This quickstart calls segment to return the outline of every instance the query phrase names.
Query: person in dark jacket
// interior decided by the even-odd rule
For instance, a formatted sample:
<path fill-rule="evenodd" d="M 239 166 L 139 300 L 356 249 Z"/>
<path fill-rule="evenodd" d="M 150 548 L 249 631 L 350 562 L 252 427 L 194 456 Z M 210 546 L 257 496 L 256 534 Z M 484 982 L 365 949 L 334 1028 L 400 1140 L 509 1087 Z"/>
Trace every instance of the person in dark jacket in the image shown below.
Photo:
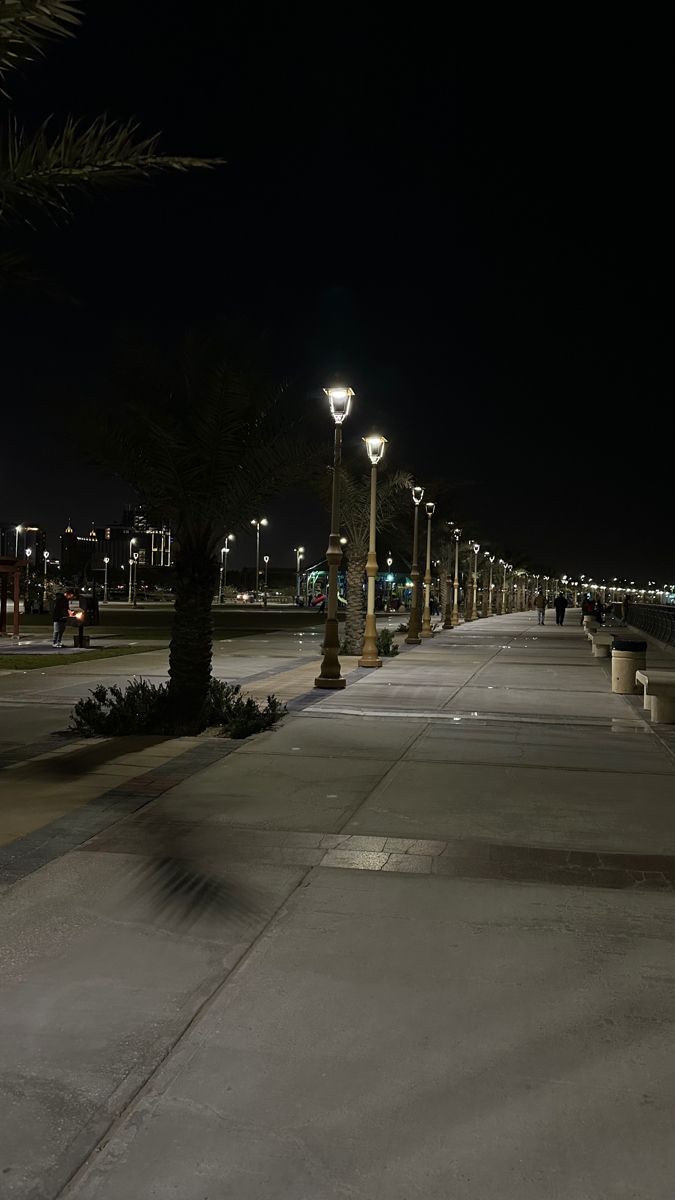
<path fill-rule="evenodd" d="M 556 615 L 556 624 L 562 626 L 564 623 L 565 612 L 567 607 L 567 599 L 561 592 L 555 598 L 554 604 Z"/>
<path fill-rule="evenodd" d="M 69 611 L 68 600 L 64 593 L 60 592 L 55 595 L 54 599 L 52 612 L 53 624 L 53 646 L 57 648 L 61 648 L 64 633 L 66 628 Z"/>

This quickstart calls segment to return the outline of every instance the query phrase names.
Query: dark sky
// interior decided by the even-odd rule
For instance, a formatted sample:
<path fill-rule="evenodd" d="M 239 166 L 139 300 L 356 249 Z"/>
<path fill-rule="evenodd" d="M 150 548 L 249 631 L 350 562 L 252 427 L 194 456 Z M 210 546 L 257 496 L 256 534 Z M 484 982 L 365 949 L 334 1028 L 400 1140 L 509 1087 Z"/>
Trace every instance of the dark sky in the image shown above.
<path fill-rule="evenodd" d="M 309 395 L 339 370 L 358 393 L 348 435 L 356 439 L 379 423 L 398 463 L 421 480 L 446 479 L 454 489 L 453 517 L 499 551 L 563 572 L 672 580 L 672 413 L 670 344 L 672 248 L 670 25 L 655 18 L 588 13 L 487 13 L 476 24 L 393 18 L 392 11 L 250 4 L 158 6 L 96 0 L 77 39 L 59 44 L 12 86 L 15 102 L 29 123 L 49 113 L 135 115 L 148 133 L 161 129 L 165 151 L 224 157 L 226 167 L 100 195 L 80 207 L 69 229 L 34 235 L 34 248 L 60 275 L 78 303 L 50 300 L 15 306 L 5 316 L 3 427 L 0 445 L 0 518 L 45 522 L 54 535 L 70 515 L 78 525 L 115 519 L 128 490 L 79 463 L 69 437 L 75 419 L 95 421 L 100 387 L 123 323 L 166 335 L 225 312 L 267 330 L 274 346 L 280 374 L 301 380 Z M 269 547 L 279 563 L 300 540 L 319 558 L 326 540 L 326 517 L 310 498 L 294 497 L 271 507 Z"/>

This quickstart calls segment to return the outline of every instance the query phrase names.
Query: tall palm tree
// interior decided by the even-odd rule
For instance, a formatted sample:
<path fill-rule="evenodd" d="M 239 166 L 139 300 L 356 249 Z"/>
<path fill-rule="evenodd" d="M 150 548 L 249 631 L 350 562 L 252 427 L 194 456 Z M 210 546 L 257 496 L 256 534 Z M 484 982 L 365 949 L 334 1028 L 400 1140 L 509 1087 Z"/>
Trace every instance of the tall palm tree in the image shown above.
<path fill-rule="evenodd" d="M 348 540 L 345 548 L 347 587 L 347 605 L 345 627 L 345 652 L 350 655 L 361 654 L 365 624 L 365 612 L 363 582 L 369 546 L 370 506 L 370 477 L 342 468 L 340 480 L 341 524 Z M 397 471 L 378 478 L 376 521 L 377 531 L 383 532 L 393 527 L 400 516 L 405 502 L 405 493 L 412 481 L 409 472 Z"/>
<path fill-rule="evenodd" d="M 216 589 L 219 565 L 217 555 L 226 530 L 244 529 L 272 496 L 312 473 L 313 457 L 293 439 L 293 429 L 300 416 L 284 388 L 271 388 L 262 373 L 249 362 L 224 358 L 221 336 L 187 337 L 172 361 L 154 365 L 147 355 L 128 381 L 126 395 L 90 445 L 90 456 L 128 482 L 156 513 L 171 525 L 175 541 L 176 601 L 169 655 L 169 691 L 174 728 L 184 730 L 203 728 L 211 674 L 212 652 L 212 603 Z"/>
<path fill-rule="evenodd" d="M 0 225 L 22 222 L 30 226 L 41 213 L 57 220 L 70 215 L 75 197 L 97 186 L 116 184 L 168 169 L 183 171 L 195 167 L 209 167 L 220 161 L 165 155 L 159 152 L 158 135 L 142 136 L 135 120 L 117 122 L 102 115 L 86 122 L 69 115 L 59 129 L 48 117 L 36 130 L 27 133 L 9 104 L 6 82 L 13 71 L 39 58 L 54 39 L 73 36 L 81 20 L 81 0 L 0 0 L 0 94 L 5 97 L 7 112 L 0 129 Z M 0 254 L 0 282 L 30 282 L 35 270 L 24 263 L 15 245 L 6 245 Z"/>

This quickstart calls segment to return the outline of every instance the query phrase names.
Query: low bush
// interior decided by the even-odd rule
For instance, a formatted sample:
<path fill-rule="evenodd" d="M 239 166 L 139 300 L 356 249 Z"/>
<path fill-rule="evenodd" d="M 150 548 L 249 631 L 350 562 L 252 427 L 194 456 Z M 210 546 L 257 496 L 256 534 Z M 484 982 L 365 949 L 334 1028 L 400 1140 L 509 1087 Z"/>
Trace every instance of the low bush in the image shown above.
<path fill-rule="evenodd" d="M 89 696 L 78 701 L 71 715 L 70 730 L 84 736 L 122 736 L 132 734 L 179 735 L 185 731 L 171 710 L 168 684 L 154 685 L 141 677 L 133 680 L 123 689 L 113 684 L 110 688 L 100 685 L 90 691 Z M 223 735 L 239 739 L 270 728 L 285 714 L 285 706 L 273 696 L 268 696 L 264 707 L 251 697 L 243 699 L 240 685 L 234 685 L 212 678 L 203 715 L 199 723 L 200 729 L 220 727 Z"/>
<path fill-rule="evenodd" d="M 377 639 L 377 651 L 379 656 L 384 657 L 396 656 L 399 652 L 399 648 L 394 639 L 394 633 L 390 630 L 385 628 L 378 632 Z"/>

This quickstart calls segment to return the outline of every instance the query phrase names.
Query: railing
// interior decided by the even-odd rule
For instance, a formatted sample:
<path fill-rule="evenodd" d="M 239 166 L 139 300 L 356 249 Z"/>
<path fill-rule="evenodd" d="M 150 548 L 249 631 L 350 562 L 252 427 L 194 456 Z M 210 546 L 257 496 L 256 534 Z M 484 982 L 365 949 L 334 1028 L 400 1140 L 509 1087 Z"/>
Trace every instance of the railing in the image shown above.
<path fill-rule="evenodd" d="M 626 603 L 624 607 L 626 623 L 640 629 L 662 643 L 675 645 L 675 605 L 662 605 Z"/>

